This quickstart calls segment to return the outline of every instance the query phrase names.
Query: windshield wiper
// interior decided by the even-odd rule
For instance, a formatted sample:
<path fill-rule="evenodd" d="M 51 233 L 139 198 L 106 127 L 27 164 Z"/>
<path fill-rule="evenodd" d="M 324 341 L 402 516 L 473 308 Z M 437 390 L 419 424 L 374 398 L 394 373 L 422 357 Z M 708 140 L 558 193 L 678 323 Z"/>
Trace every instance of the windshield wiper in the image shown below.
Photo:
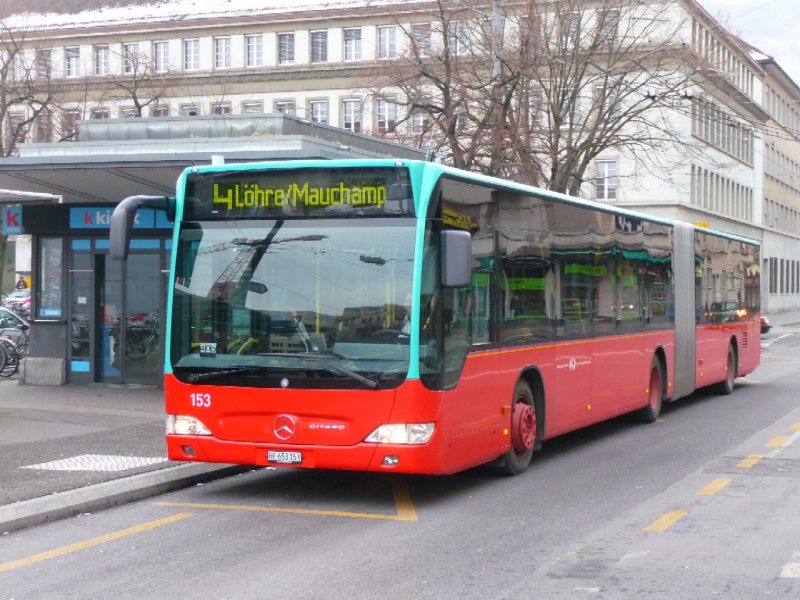
<path fill-rule="evenodd" d="M 229 375 L 260 372 L 265 368 L 258 366 L 248 366 L 246 367 L 238 367 L 229 369 L 208 371 L 206 372 L 189 374 L 186 378 L 188 382 L 194 382 L 222 377 Z"/>
<path fill-rule="evenodd" d="M 331 362 L 324 356 L 315 354 L 295 353 L 258 353 L 258 356 L 277 357 L 286 357 L 299 358 L 305 360 L 311 360 L 320 364 L 325 369 L 348 377 L 372 389 L 376 389 L 379 384 L 376 380 L 362 375 L 354 371 Z M 332 356 L 338 356 L 333 353 Z"/>

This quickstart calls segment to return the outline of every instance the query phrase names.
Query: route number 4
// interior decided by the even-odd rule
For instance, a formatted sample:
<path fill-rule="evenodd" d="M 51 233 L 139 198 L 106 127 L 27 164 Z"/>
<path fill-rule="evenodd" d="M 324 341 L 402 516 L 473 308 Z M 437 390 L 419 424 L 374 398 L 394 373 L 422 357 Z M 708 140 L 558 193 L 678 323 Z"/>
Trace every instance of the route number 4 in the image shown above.
<path fill-rule="evenodd" d="M 194 407 L 210 407 L 212 403 L 211 398 L 211 394 L 207 393 L 191 393 L 190 395 L 191 405 Z"/>

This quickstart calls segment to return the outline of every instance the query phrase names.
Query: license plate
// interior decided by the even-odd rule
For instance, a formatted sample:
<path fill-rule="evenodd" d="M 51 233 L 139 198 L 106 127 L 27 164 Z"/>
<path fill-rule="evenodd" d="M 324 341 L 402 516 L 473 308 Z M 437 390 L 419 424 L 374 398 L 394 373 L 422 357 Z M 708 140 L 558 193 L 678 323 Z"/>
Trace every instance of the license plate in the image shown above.
<path fill-rule="evenodd" d="M 302 463 L 302 452 L 280 451 L 273 451 L 269 450 L 267 454 L 267 458 L 268 462 L 284 464 L 297 464 Z"/>

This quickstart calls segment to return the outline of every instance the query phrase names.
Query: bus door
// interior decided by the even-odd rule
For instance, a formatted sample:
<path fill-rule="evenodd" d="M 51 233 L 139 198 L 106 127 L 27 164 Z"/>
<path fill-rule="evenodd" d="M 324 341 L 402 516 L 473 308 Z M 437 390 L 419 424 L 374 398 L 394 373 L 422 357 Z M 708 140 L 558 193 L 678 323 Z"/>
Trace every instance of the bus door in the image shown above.
<path fill-rule="evenodd" d="M 556 343 L 554 351 L 556 392 L 552 408 L 550 425 L 556 428 L 576 425 L 592 418 L 593 344 L 592 340 L 594 292 L 591 275 L 585 271 L 589 269 L 572 258 L 568 261 L 561 261 L 560 268 L 555 269 L 561 278 L 556 287 L 558 293 L 555 299 L 556 323 Z"/>

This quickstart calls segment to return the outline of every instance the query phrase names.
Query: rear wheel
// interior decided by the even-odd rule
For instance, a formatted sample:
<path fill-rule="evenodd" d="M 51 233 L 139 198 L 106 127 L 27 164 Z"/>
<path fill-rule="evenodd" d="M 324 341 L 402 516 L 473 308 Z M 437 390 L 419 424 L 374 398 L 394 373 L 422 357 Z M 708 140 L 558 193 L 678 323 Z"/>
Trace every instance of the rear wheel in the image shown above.
<path fill-rule="evenodd" d="M 654 356 L 650 371 L 648 387 L 648 404 L 643 408 L 633 413 L 637 420 L 644 423 L 651 423 L 655 422 L 660 414 L 663 404 L 662 368 L 661 362 Z"/>
<path fill-rule="evenodd" d="M 726 375 L 724 380 L 714 386 L 714 391 L 721 395 L 727 395 L 731 394 L 735 386 L 735 380 L 737 376 L 737 372 L 736 355 L 732 343 L 728 348 L 728 352 L 726 360 Z"/>
<path fill-rule="evenodd" d="M 511 446 L 504 458 L 502 469 L 506 475 L 516 475 L 525 471 L 530 464 L 536 443 L 537 431 L 537 416 L 533 393 L 528 383 L 523 380 L 519 380 L 515 387 L 512 405 L 510 429 Z"/>

